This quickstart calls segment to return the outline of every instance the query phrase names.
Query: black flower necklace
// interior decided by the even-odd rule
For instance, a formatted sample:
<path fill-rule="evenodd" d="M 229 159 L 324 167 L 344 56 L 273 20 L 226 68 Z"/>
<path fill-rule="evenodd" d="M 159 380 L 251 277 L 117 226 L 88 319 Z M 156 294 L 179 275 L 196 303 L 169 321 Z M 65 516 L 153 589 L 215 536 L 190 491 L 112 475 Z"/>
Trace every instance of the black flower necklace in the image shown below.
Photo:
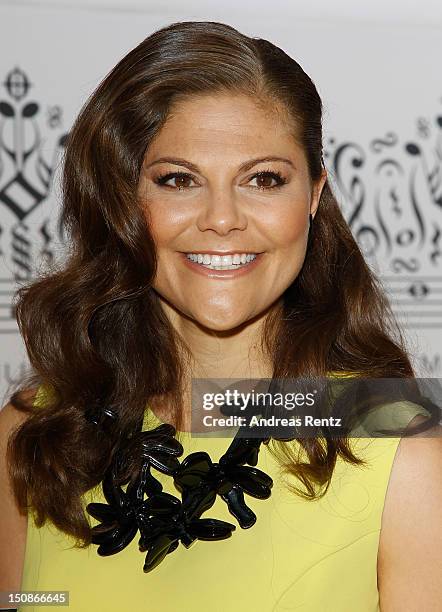
<path fill-rule="evenodd" d="M 237 520 L 241 528 L 246 529 L 254 525 L 257 517 L 245 502 L 244 493 L 259 499 L 270 498 L 273 481 L 266 473 L 256 468 L 261 443 L 270 441 L 269 437 L 255 438 L 239 437 L 239 430 L 227 450 L 218 463 L 214 463 L 207 452 L 193 452 L 180 462 L 178 458 L 185 450 L 175 437 L 176 431 L 171 424 L 162 424 L 152 430 L 139 432 L 133 436 L 125 447 L 118 450 L 101 483 L 106 503 L 89 503 L 86 508 L 87 512 L 101 523 L 92 528 L 92 543 L 98 545 L 97 554 L 104 556 L 115 554 L 123 550 L 139 532 L 139 550 L 146 553 L 143 571 L 149 572 L 159 565 L 166 555 L 174 551 L 181 542 L 187 549 L 196 539 L 214 541 L 228 538 L 236 528 L 234 524 L 214 518 L 201 518 L 202 514 L 212 507 L 218 494 L 226 503 L 229 511 Z M 163 491 L 163 486 L 150 471 L 152 467 L 173 478 L 175 486 L 181 494 L 181 499 Z"/>

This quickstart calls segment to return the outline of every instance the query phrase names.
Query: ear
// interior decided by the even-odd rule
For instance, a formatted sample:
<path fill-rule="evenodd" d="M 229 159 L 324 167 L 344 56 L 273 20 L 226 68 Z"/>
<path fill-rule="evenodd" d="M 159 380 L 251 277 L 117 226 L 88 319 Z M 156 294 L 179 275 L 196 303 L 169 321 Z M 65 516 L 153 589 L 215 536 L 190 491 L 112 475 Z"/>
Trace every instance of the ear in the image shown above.
<path fill-rule="evenodd" d="M 310 212 L 314 218 L 316 212 L 319 205 L 321 194 L 324 186 L 327 180 L 327 171 L 324 167 L 321 173 L 321 177 L 313 184 L 310 208 Z"/>

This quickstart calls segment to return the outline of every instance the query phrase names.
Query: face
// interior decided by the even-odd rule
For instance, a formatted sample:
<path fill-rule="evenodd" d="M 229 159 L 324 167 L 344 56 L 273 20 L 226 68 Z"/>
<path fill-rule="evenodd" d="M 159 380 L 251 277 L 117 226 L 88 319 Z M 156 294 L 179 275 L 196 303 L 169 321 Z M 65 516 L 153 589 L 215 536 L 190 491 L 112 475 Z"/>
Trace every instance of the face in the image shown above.
<path fill-rule="evenodd" d="M 148 148 L 140 177 L 139 192 L 157 247 L 158 268 L 154 286 L 165 308 L 177 316 L 184 316 L 209 329 L 221 331 L 232 330 L 264 313 L 279 301 L 283 293 L 296 278 L 303 264 L 307 247 L 309 213 L 315 213 L 326 177 L 325 170 L 318 184 L 311 183 L 303 150 L 297 145 L 290 127 L 281 112 L 259 106 L 250 97 L 228 94 L 217 94 L 189 98 L 174 105 L 168 120 Z M 220 254 L 221 259 L 212 259 L 214 251 Z M 222 259 L 225 252 L 231 254 L 232 259 Z M 217 270 L 220 265 L 228 269 Z"/>

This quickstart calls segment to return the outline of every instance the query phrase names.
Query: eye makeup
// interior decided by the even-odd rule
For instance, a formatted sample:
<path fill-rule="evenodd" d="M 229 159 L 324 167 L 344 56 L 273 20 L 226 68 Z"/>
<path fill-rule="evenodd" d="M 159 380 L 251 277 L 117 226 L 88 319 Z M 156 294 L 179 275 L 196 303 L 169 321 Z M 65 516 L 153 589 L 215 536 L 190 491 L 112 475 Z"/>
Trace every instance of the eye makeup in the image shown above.
<path fill-rule="evenodd" d="M 177 186 L 167 185 L 167 182 L 173 179 L 187 180 L 186 179 L 194 180 L 193 174 L 182 172 L 169 172 L 158 176 L 153 179 L 155 184 L 169 189 L 182 191 L 188 189 L 192 189 L 193 187 L 186 185 Z M 255 189 L 259 189 L 261 191 L 267 191 L 277 189 L 285 185 L 288 181 L 279 171 L 271 170 L 264 170 L 256 173 L 249 179 L 251 180 L 257 178 L 261 179 L 269 177 L 277 183 L 270 186 L 256 186 Z"/>

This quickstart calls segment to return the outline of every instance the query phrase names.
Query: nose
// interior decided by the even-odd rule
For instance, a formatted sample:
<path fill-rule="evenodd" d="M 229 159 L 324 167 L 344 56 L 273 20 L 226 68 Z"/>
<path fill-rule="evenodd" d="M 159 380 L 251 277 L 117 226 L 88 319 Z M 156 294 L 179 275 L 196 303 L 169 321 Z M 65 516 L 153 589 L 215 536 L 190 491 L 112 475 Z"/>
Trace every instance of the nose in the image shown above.
<path fill-rule="evenodd" d="M 212 230 L 221 235 L 226 235 L 233 229 L 244 230 L 247 226 L 247 216 L 240 202 L 229 188 L 221 188 L 211 189 L 206 197 L 202 210 L 198 213 L 197 226 L 200 231 Z"/>

